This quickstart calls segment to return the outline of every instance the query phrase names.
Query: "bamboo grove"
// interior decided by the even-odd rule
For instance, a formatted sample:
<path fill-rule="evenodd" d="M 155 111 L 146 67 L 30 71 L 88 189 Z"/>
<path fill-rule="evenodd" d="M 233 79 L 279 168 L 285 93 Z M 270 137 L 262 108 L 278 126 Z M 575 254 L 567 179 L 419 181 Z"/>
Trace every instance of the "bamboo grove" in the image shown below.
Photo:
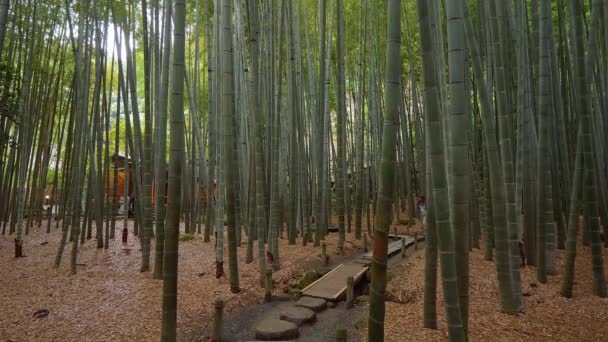
<path fill-rule="evenodd" d="M 179 233 L 201 234 L 205 242 L 216 244 L 216 275 L 229 277 L 231 292 L 240 292 L 237 248 L 246 249 L 246 263 L 257 262 L 262 286 L 266 268 L 281 269 L 279 240 L 319 246 L 333 223 L 339 226 L 339 252 L 343 250 L 347 232 L 373 240 L 369 321 L 369 341 L 383 341 L 388 233 L 399 212 L 405 212 L 414 223 L 416 197 L 426 200 L 424 327 L 437 329 L 437 285 L 442 283 L 450 341 L 466 341 L 469 328 L 469 250 L 483 247 L 486 260 L 495 264 L 500 296 L 497 310 L 513 315 L 526 311 L 519 269 L 522 251 L 541 283 L 551 281 L 550 275 L 565 273 L 561 294 L 570 299 L 575 293 L 574 267 L 579 239 L 592 253 L 594 295 L 607 297 L 602 255 L 608 235 L 608 135 L 608 0 L 455 0 L 449 1 L 403 0 L 68 0 L 62 1 L 0 0 L 0 221 L 2 233 L 14 236 L 14 257 L 27 256 L 30 231 L 62 232 L 53 266 L 61 268 L 69 251 L 71 272 L 76 275 L 79 246 L 93 239 L 98 249 L 107 249 L 119 235 L 123 242 L 136 237 L 141 243 L 141 271 L 163 280 L 163 341 L 175 341 Z M 565 269 L 556 267 L 556 249 L 566 249 Z M 134 215 L 134 229 L 128 230 L 128 206 Z"/>

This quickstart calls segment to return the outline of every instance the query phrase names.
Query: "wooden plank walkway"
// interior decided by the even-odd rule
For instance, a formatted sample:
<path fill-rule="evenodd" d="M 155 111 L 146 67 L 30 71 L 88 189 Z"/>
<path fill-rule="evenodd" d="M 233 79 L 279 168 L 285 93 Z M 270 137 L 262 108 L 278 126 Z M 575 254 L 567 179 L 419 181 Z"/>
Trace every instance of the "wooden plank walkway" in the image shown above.
<path fill-rule="evenodd" d="M 332 301 L 337 301 L 343 296 L 346 290 L 346 281 L 349 276 L 353 276 L 355 283 L 356 284 L 368 270 L 371 263 L 372 255 L 371 251 L 345 264 L 341 264 L 325 275 L 302 290 L 302 294 L 305 296 L 320 298 Z M 389 242 L 388 249 L 388 257 L 393 256 L 401 251 L 401 239 L 395 241 Z M 413 237 L 403 236 L 398 236 L 406 239 L 406 248 L 414 244 L 415 240 Z"/>
<path fill-rule="evenodd" d="M 388 247 L 388 255 L 389 257 L 401 251 L 401 241 L 399 240 L 395 240 L 397 241 L 389 242 Z M 414 244 L 415 240 L 413 237 L 402 236 L 406 239 L 406 248 Z M 373 252 L 371 251 L 361 256 L 361 259 L 370 260 L 372 259 Z"/>
<path fill-rule="evenodd" d="M 321 278 L 302 290 L 302 294 L 305 296 L 320 298 L 332 301 L 337 301 L 346 292 L 346 283 L 348 276 L 353 276 L 356 284 L 369 268 L 366 266 L 354 263 L 350 263 L 348 264 L 341 264 Z"/>

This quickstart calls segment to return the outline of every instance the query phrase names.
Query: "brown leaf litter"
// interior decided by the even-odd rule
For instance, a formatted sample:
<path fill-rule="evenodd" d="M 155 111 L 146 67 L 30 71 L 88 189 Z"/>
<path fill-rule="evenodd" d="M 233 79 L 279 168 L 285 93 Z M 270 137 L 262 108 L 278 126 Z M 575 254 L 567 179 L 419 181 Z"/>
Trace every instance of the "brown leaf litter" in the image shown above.
<path fill-rule="evenodd" d="M 608 341 L 608 299 L 596 297 L 593 293 L 590 249 L 579 244 L 577 250 L 575 273 L 574 295 L 571 300 L 559 296 L 563 278 L 563 265 L 566 252 L 558 249 L 556 263 L 558 274 L 550 277 L 546 284 L 539 283 L 536 279 L 536 268 L 528 266 L 522 269 L 522 288 L 529 296 L 523 297 L 525 313 L 517 316 L 502 314 L 500 309 L 495 262 L 484 261 L 484 249 L 474 249 L 470 255 L 470 300 L 469 341 L 492 341 L 501 342 L 532 341 L 536 342 L 551 341 L 587 341 L 591 342 Z M 386 302 L 385 337 L 386 342 L 421 341 L 438 341 L 447 340 L 447 328 L 440 273 L 438 277 L 438 289 L 437 306 L 438 330 L 423 329 L 424 257 L 424 251 L 419 251 L 394 271 L 395 275 L 387 290 L 391 296 L 405 298 L 406 305 L 393 302 Z M 604 249 L 604 272 L 608 275 L 608 251 Z M 367 340 L 367 331 L 363 329 L 360 336 L 363 340 Z"/>
<path fill-rule="evenodd" d="M 139 240 L 130 234 L 127 246 L 121 243 L 122 222 L 117 220 L 116 239 L 111 241 L 109 250 L 97 249 L 93 238 L 80 247 L 78 258 L 78 275 L 71 276 L 69 270 L 71 243 L 66 248 L 60 269 L 54 270 L 53 265 L 61 233 L 54 229 L 46 235 L 46 226 L 32 229 L 31 235 L 25 236 L 24 252 L 27 258 L 13 258 L 13 236 L 0 236 L 0 340 L 25 341 L 154 341 L 159 339 L 161 325 L 162 281 L 152 279 L 152 272 L 140 273 L 141 253 Z M 227 275 L 216 281 L 214 276 L 215 258 L 214 243 L 204 243 L 199 234 L 192 241 L 180 242 L 179 251 L 178 307 L 178 341 L 194 341 L 204 334 L 204 329 L 210 321 L 214 301 L 219 298 L 229 301 L 226 306 L 227 316 L 245 306 L 253 305 L 263 298 L 263 290 L 258 285 L 257 246 L 254 247 L 254 262 L 245 265 L 245 234 L 242 247 L 238 249 L 241 295 L 236 296 L 230 292 Z M 280 241 L 280 261 L 283 270 L 273 275 L 277 286 L 274 293 L 280 293 L 289 278 L 301 274 L 306 263 L 317 259 L 321 249 L 311 243 L 304 247 L 299 239 L 297 245 L 289 246 L 286 239 Z M 328 255 L 337 255 L 337 233 L 327 237 Z M 49 310 L 48 316 L 36 319 L 31 315 L 42 308 Z M 345 245 L 346 254 L 352 253 L 362 242 Z M 226 245 L 225 267 L 228 274 L 228 254 Z M 154 263 L 154 250 L 152 246 L 151 267 Z M 353 234 L 347 234 L 347 240 L 354 241 Z"/>

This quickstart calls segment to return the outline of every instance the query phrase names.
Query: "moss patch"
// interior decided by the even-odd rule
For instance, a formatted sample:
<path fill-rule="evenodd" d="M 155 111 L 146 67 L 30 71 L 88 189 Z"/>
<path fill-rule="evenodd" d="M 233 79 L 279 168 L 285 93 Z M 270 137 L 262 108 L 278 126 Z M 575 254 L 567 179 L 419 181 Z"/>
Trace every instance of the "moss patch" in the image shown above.
<path fill-rule="evenodd" d="M 179 240 L 180 242 L 193 240 L 194 239 L 194 235 L 193 234 L 185 233 L 180 233 L 179 238 Z"/>
<path fill-rule="evenodd" d="M 361 296 L 357 296 L 359 297 L 355 298 L 354 303 L 357 305 L 362 305 L 368 303 L 369 300 L 369 296 L 367 295 L 363 295 Z"/>
<path fill-rule="evenodd" d="M 320 278 L 320 275 L 315 271 L 309 271 L 304 274 L 304 275 L 299 281 L 296 287 L 300 289 L 304 289 L 305 288 Z"/>
<path fill-rule="evenodd" d="M 286 291 L 287 294 L 295 301 L 299 300 L 301 298 L 302 294 L 300 289 L 291 288 L 287 288 Z"/>
<path fill-rule="evenodd" d="M 362 330 L 368 327 L 368 319 L 366 318 L 361 318 L 354 322 L 354 325 L 355 329 L 360 330 Z"/>

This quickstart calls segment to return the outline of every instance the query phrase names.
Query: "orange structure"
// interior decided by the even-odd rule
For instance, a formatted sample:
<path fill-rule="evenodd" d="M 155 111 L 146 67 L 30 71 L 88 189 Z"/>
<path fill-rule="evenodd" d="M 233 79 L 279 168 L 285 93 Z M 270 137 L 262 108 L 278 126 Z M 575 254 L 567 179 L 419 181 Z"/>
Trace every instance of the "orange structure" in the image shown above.
<path fill-rule="evenodd" d="M 134 175 L 132 168 L 132 163 L 126 157 L 118 155 L 114 155 L 111 157 L 115 170 L 117 170 L 118 178 L 116 195 L 113 199 L 116 203 L 123 198 L 126 190 L 129 197 L 134 194 L 134 182 L 133 184 Z M 114 173 L 110 172 L 105 184 L 108 184 L 108 196 L 113 196 L 114 178 Z M 155 204 L 155 190 L 156 182 L 153 178 L 152 183 L 151 197 L 153 207 Z M 201 195 L 202 204 L 205 205 L 207 198 L 207 190 L 205 189 Z M 215 202 L 216 190 L 216 185 L 214 181 L 213 188 L 213 199 Z M 165 181 L 165 190 L 168 191 L 168 183 Z M 127 176 L 128 171 L 128 185 L 125 184 Z M 168 179 L 168 175 L 165 179 Z"/>
<path fill-rule="evenodd" d="M 115 201 L 120 201 L 124 196 L 126 190 L 128 191 L 127 195 L 132 195 L 134 191 L 133 182 L 133 175 L 131 166 L 131 162 L 124 157 L 119 155 L 113 155 L 111 158 L 114 165 L 114 169 L 116 170 L 118 175 L 117 182 L 117 189 L 115 197 L 112 199 Z M 108 184 L 107 188 L 108 190 L 108 196 L 114 196 L 114 173 L 112 170 L 108 175 L 105 184 Z M 125 183 L 127 176 L 126 172 L 128 172 L 128 185 L 125 185 Z"/>

